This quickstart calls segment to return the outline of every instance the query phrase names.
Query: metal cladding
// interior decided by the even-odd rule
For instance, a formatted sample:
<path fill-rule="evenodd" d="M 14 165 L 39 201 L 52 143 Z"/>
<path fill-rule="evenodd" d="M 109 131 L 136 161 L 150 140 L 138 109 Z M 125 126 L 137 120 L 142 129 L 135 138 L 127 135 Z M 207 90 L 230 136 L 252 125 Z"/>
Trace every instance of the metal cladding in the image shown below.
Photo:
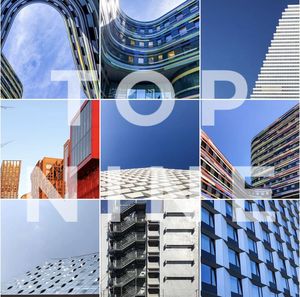
<path fill-rule="evenodd" d="M 288 6 L 283 13 L 278 25 L 264 62 L 252 93 L 251 98 L 276 98 L 283 99 L 287 98 L 294 99 L 298 99 L 300 95 L 300 86 L 299 82 L 300 76 L 300 62 L 299 58 L 300 52 L 300 5 L 288 5 Z"/>
<path fill-rule="evenodd" d="M 252 156 L 252 166 L 263 166 L 274 167 L 276 173 L 271 177 L 255 177 L 251 180 L 254 187 L 267 188 L 271 188 L 273 193 L 273 198 L 299 198 L 299 104 L 297 104 L 260 133 L 252 140 L 251 148 Z"/>
<path fill-rule="evenodd" d="M 1 170 L 1 196 L 0 198 L 18 198 L 19 183 L 20 179 L 21 165 L 21 161 L 19 160 L 4 160 L 2 161 Z"/>
<path fill-rule="evenodd" d="M 0 90 L 0 98 L 3 99 L 17 99 L 22 98 L 23 90 L 23 86 L 21 82 L 11 66 L 3 54 L 1 52 L 1 72 L 0 79 L 1 77 Z"/>
<path fill-rule="evenodd" d="M 140 70 L 150 70 L 159 72 L 165 76 L 172 84 L 174 88 L 176 98 L 199 98 L 199 0 L 188 0 L 163 16 L 153 21 L 145 22 L 137 21 L 125 15 L 119 7 L 118 2 L 110 1 L 101 1 L 101 34 L 102 38 L 101 47 L 102 68 L 101 75 L 101 94 L 103 98 L 114 98 L 118 86 L 122 79 L 132 72 Z M 160 98 L 161 95 L 159 89 L 152 84 L 142 83 L 143 94 L 140 95 L 138 86 L 129 91 L 129 98 L 135 99 L 143 97 L 148 98 Z"/>
<path fill-rule="evenodd" d="M 70 41 L 75 64 L 80 71 L 98 71 L 99 59 L 99 0 L 52 0 L 17 0 L 12 2 L 11 0 L 3 0 L 1 3 L 1 43 L 3 47 L 14 19 L 20 10 L 31 3 L 44 3 L 50 5 L 60 12 L 64 18 Z M 99 98 L 99 88 L 98 77 L 93 74 L 92 77 L 92 81 L 83 81 L 82 84 L 84 91 L 88 99 L 95 99 Z M 8 81 L 8 86 L 6 87 L 13 89 L 14 85 L 13 81 Z M 5 71 L 1 76 L 10 77 Z"/>
<path fill-rule="evenodd" d="M 138 168 L 136 169 L 112 170 L 101 172 L 101 183 L 100 196 L 106 199 L 180 199 L 195 198 L 199 197 L 199 172 L 195 170 L 183 170 L 159 168 Z"/>
<path fill-rule="evenodd" d="M 60 259 L 51 259 L 41 266 L 37 266 L 32 270 L 27 272 L 22 276 L 10 282 L 3 284 L 1 294 L 6 295 L 65 295 L 69 294 L 80 295 L 94 295 L 99 294 L 99 253 L 96 253 L 86 255 Z"/>

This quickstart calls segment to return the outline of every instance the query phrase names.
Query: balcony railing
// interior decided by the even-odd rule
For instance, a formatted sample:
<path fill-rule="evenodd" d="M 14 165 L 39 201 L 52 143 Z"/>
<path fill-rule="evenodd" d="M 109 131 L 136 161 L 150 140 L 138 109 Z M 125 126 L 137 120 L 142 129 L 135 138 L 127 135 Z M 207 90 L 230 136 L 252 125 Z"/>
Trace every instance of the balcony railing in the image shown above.
<path fill-rule="evenodd" d="M 137 241 L 142 241 L 146 239 L 146 238 L 145 234 L 139 234 L 133 233 L 128 236 L 120 241 L 116 242 L 114 242 L 112 246 L 108 249 L 113 250 L 123 250 L 129 246 L 133 243 Z"/>

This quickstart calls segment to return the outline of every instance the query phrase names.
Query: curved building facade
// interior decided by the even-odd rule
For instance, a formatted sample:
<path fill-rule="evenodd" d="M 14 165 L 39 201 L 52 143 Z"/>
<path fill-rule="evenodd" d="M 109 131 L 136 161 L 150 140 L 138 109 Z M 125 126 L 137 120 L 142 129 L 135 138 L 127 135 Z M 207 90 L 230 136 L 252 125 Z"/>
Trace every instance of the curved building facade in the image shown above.
<path fill-rule="evenodd" d="M 237 169 L 233 166 L 216 146 L 205 132 L 201 131 L 201 197 L 208 199 L 234 199 L 238 198 L 247 199 L 254 199 L 266 197 L 269 195 L 268 189 L 258 189 L 247 184 L 239 173 Z"/>
<path fill-rule="evenodd" d="M 101 1 L 101 8 L 101 94 L 102 98 L 115 98 L 116 90 L 121 80 L 131 73 L 137 71 L 155 71 L 164 75 L 171 83 L 174 89 L 176 98 L 199 98 L 199 0 L 187 0 L 176 8 L 159 18 L 153 21 L 145 22 L 137 21 L 127 16 L 120 8 L 118 2 L 108 1 Z M 140 82 L 127 92 L 128 98 L 137 99 L 147 98 L 152 99 L 160 98 L 162 96 L 158 87 L 151 83 L 145 82 Z"/>
<path fill-rule="evenodd" d="M 254 138 L 251 145 L 252 158 L 252 166 L 269 166 L 274 167 L 275 173 L 273 177 L 256 177 L 251 180 L 254 187 L 271 188 L 273 198 L 299 198 L 299 104 L 297 104 L 260 133 L 256 136 Z"/>
<path fill-rule="evenodd" d="M 14 19 L 21 9 L 28 5 L 35 3 L 44 3 L 53 7 L 58 10 L 64 19 L 68 33 L 75 64 L 80 71 L 97 71 L 99 63 L 99 0 L 18 0 L 14 1 L 10 0 L 3 0 L 1 3 L 1 44 L 3 49 L 4 44 L 14 20 Z M 94 75 L 93 80 L 91 81 L 82 82 L 83 89 L 88 99 L 95 99 L 99 98 L 99 86 L 98 77 Z M 7 88 L 14 89 L 14 80 L 7 82 L 11 85 Z M 8 76 L 7 72 L 5 71 L 0 76 Z"/>
<path fill-rule="evenodd" d="M 1 72 L 0 79 L 1 77 L 0 90 L 0 98 L 3 99 L 18 99 L 22 97 L 23 91 L 23 87 L 21 82 L 8 61 L 2 53 L 1 55 Z"/>

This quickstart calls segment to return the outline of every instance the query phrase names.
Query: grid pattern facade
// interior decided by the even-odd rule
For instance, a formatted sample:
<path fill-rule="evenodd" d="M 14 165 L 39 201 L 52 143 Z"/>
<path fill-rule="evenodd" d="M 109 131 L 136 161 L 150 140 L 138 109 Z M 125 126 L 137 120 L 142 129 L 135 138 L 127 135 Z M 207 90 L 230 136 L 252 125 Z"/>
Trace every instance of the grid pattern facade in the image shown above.
<path fill-rule="evenodd" d="M 299 5 L 288 5 L 288 6 L 283 13 L 278 25 L 264 62 L 252 93 L 251 98 L 291 98 L 298 99 L 300 95 L 300 83 L 299 85 L 300 64 L 299 57 L 300 53 L 299 49 L 300 31 L 300 14 Z"/>
<path fill-rule="evenodd" d="M 73 54 L 75 64 L 80 71 L 97 71 L 99 63 L 99 0 L 82 0 L 78 1 L 72 0 L 42 0 L 38 2 L 50 5 L 60 12 L 65 20 L 66 28 L 69 35 L 70 44 Z M 35 0 L 18 0 L 14 1 L 8 0 L 3 0 L 1 3 L 1 46 L 3 47 L 14 19 L 18 12 L 27 5 L 36 2 Z M 93 77 L 91 81 L 83 81 L 82 86 L 87 98 L 92 99 L 100 98 L 99 89 L 98 77 Z M 9 88 L 13 89 L 15 84 L 13 80 L 8 80 Z M 2 81 L 2 76 L 9 77 L 8 72 L 4 71 L 1 75 L 1 79 Z"/>
<path fill-rule="evenodd" d="M 237 203 L 232 200 L 208 200 L 202 201 L 201 248 L 201 266 L 202 296 L 214 296 L 273 297 L 286 296 L 299 297 L 299 201 L 275 200 L 247 200 Z M 237 217 L 238 209 L 244 213 L 244 217 Z M 272 214 L 269 217 L 262 215 L 264 211 Z"/>
<path fill-rule="evenodd" d="M 264 187 L 271 188 L 273 193 L 272 196 L 275 198 L 299 198 L 299 104 L 298 104 L 278 119 L 254 138 L 251 145 L 252 157 L 252 166 L 269 166 L 275 168 L 274 176 L 270 177 L 255 177 L 252 181 L 253 186 L 262 188 Z"/>
<path fill-rule="evenodd" d="M 122 79 L 132 71 L 145 70 L 152 70 L 160 72 L 169 79 L 174 88 L 176 98 L 199 98 L 199 0 L 188 0 L 160 18 L 154 21 L 146 22 L 142 22 L 131 19 L 122 12 L 117 2 L 105 0 L 101 2 L 101 23 L 102 49 L 101 53 L 102 57 L 101 89 L 103 98 L 114 98 L 117 87 Z M 138 99 L 147 98 L 157 99 L 162 97 L 159 90 L 152 85 L 139 87 L 145 92 L 142 93 L 138 86 L 130 90 L 129 97 Z"/>
<path fill-rule="evenodd" d="M 21 165 L 21 161 L 19 160 L 4 160 L 3 162 L 2 160 L 1 171 L 1 198 L 18 198 L 19 183 L 20 177 Z"/>
<path fill-rule="evenodd" d="M 91 295 L 95 294 L 99 294 L 99 254 L 97 253 L 92 254 L 75 257 L 60 259 L 55 259 L 47 261 L 44 265 L 35 267 L 33 270 L 26 272 L 26 274 L 8 283 L 2 285 L 2 295 L 61 295 L 66 294 L 83 295 L 87 294 Z"/>
<path fill-rule="evenodd" d="M 101 172 L 101 182 L 100 197 L 107 199 L 170 199 L 193 198 L 199 197 L 199 172 L 196 170 L 181 170 L 158 168 L 139 168 L 135 169 L 113 170 Z"/>

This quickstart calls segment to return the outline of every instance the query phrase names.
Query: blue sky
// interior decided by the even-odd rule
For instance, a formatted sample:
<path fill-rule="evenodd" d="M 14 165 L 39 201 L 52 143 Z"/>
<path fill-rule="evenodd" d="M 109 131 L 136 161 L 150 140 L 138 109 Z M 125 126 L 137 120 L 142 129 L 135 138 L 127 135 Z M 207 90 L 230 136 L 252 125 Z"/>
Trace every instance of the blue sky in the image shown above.
<path fill-rule="evenodd" d="M 224 1 L 216 0 L 202 0 L 202 66 L 203 70 L 233 70 L 238 72 L 244 76 L 248 82 L 249 92 L 251 92 L 253 88 L 274 33 L 277 25 L 282 13 L 288 4 L 298 4 L 299 0 L 282 0 L 278 1 L 270 0 L 254 0 L 250 1 L 234 0 L 228 0 Z M 218 98 L 229 98 L 233 95 L 234 89 L 232 85 L 228 83 L 219 83 L 216 89 L 216 94 Z"/>
<path fill-rule="evenodd" d="M 78 222 L 70 223 L 66 223 L 49 201 L 40 201 L 39 205 L 40 209 L 40 222 L 36 223 L 28 222 L 26 214 L 27 208 L 27 203 L 25 200 L 21 201 L 7 201 L 1 201 L 1 258 L 2 262 L 1 271 L 1 282 L 10 281 L 13 277 L 17 277 L 36 266 L 42 264 L 47 260 L 51 258 L 68 257 L 91 253 L 99 251 L 99 201 L 78 201 Z"/>
<path fill-rule="evenodd" d="M 68 115 L 67 106 L 67 101 L 31 100 L 19 100 L 15 101 L 4 101 L 1 106 L 12 107 L 7 109 L 1 108 L 1 143 L 12 141 L 1 149 L 1 158 L 5 160 L 22 160 L 21 179 L 20 183 L 19 194 L 22 195 L 28 192 L 28 182 L 26 185 L 27 169 L 28 166 L 35 166 L 36 162 L 45 156 L 63 158 L 63 145 L 69 137 Z"/>
<path fill-rule="evenodd" d="M 130 17 L 137 20 L 142 21 L 149 21 L 154 20 L 165 14 L 185 1 L 186 0 L 153 0 L 149 1 L 141 0 L 120 0 L 120 5 L 124 12 Z"/>
<path fill-rule="evenodd" d="M 24 91 L 23 98 L 35 98 L 39 99 L 48 98 L 67 98 L 67 82 L 51 82 L 51 70 L 74 70 L 75 68 L 66 28 L 62 16 L 55 9 L 48 5 L 42 4 L 31 4 L 22 9 L 16 17 L 5 44 L 3 52 L 19 77 L 23 85 Z"/>
<path fill-rule="evenodd" d="M 197 101 L 177 101 L 174 109 L 170 116 L 163 122 L 155 126 L 147 127 L 136 126 L 130 123 L 121 116 L 114 101 L 102 101 L 101 134 L 101 169 L 106 171 L 108 166 L 119 166 L 124 169 L 127 168 L 136 168 L 154 166 L 162 166 L 168 168 L 185 169 L 189 169 L 189 166 L 198 166 L 199 154 L 199 106 Z M 130 105 L 138 112 L 144 114 L 149 114 L 155 111 L 160 106 L 160 102 L 154 101 L 135 101 Z"/>
<path fill-rule="evenodd" d="M 291 108 L 297 104 L 297 101 L 279 100 L 260 101 L 254 100 L 248 100 L 239 107 L 235 109 L 226 111 L 217 111 L 215 118 L 215 126 L 210 127 L 206 126 L 202 126 L 202 129 L 207 133 L 214 143 L 230 162 L 235 166 L 251 166 L 251 140 L 260 132 Z"/>

